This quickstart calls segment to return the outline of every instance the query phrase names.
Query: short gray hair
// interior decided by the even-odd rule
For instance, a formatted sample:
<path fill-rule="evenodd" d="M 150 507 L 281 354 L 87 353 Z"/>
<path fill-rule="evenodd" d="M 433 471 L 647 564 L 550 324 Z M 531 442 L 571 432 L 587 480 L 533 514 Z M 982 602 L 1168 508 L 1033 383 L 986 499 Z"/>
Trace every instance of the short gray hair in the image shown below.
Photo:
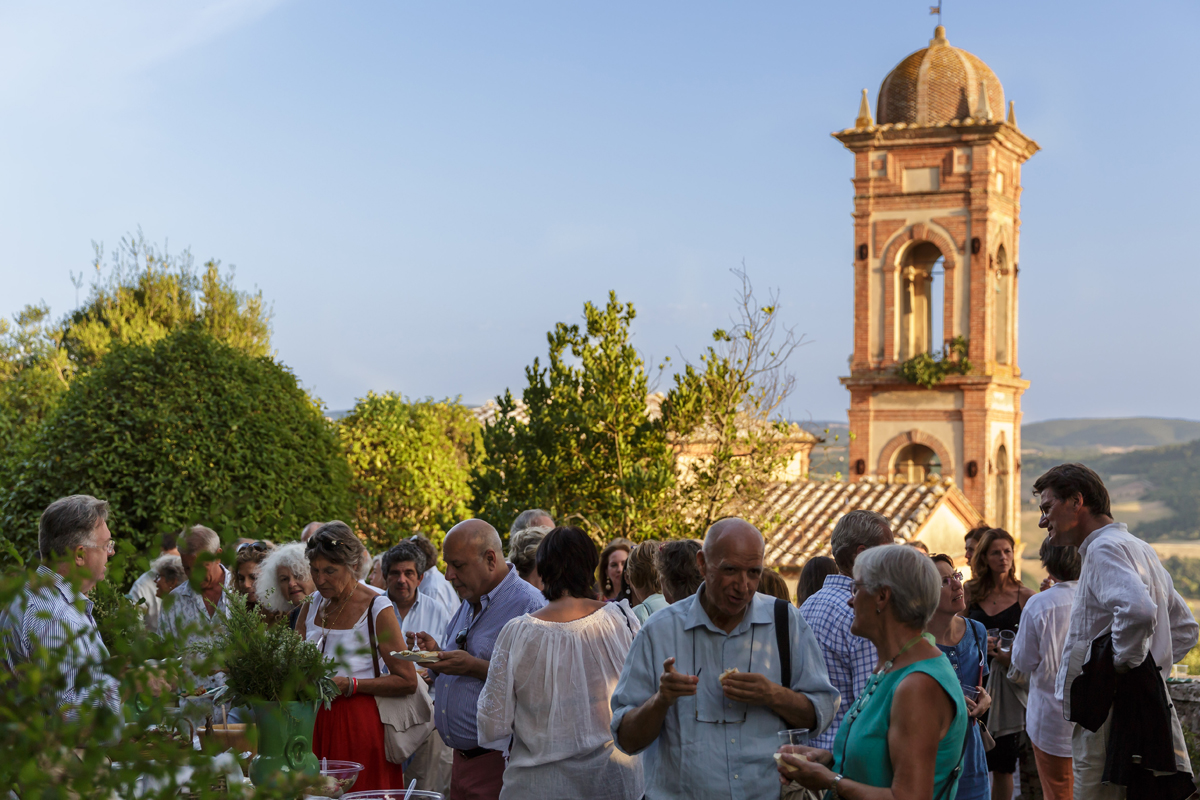
<path fill-rule="evenodd" d="M 836 524 L 830 539 L 831 553 L 839 569 L 847 575 L 853 571 L 858 548 L 863 547 L 871 548 L 879 545 L 880 541 L 884 536 L 891 537 L 891 528 L 888 519 L 879 513 L 862 509 L 857 509 L 848 512 L 841 517 Z"/>
<path fill-rule="evenodd" d="M 536 568 L 535 558 L 537 549 L 543 539 L 553 528 L 544 525 L 520 529 L 510 535 L 509 544 L 508 559 L 516 568 L 520 576 L 524 578 L 532 573 Z"/>
<path fill-rule="evenodd" d="M 522 530 L 538 527 L 545 527 L 547 532 L 554 527 L 554 521 L 552 516 L 547 511 L 537 508 L 524 510 L 519 514 L 510 526 L 510 536 Z M 549 526 L 543 526 L 535 524 L 541 519 L 549 520 Z"/>
<path fill-rule="evenodd" d="M 89 543 L 96 528 L 108 518 L 109 506 L 107 502 L 88 495 L 73 495 L 56 500 L 45 509 L 40 517 L 38 535 L 39 553 L 42 559 L 47 561 L 58 555 L 65 555 L 75 548 Z"/>
<path fill-rule="evenodd" d="M 151 563 L 150 569 L 157 578 L 162 578 L 176 584 L 182 583 L 186 577 L 180 556 L 168 554 L 159 557 Z"/>
<path fill-rule="evenodd" d="M 885 587 L 891 591 L 891 606 L 895 617 L 900 623 L 923 629 L 936 611 L 941 598 L 941 577 L 932 559 L 914 548 L 903 545 L 886 545 L 868 549 L 858 556 L 854 566 L 854 579 L 865 585 L 868 591 L 874 593 Z"/>
<path fill-rule="evenodd" d="M 221 548 L 221 541 L 219 535 L 211 529 L 202 525 L 196 525 L 179 535 L 178 549 L 181 555 L 192 555 L 200 553 L 217 553 Z"/>
<path fill-rule="evenodd" d="M 262 564 L 256 586 L 256 593 L 259 603 L 274 611 L 281 612 L 289 612 L 292 606 L 280 589 L 277 574 L 278 567 L 285 566 L 295 575 L 311 579 L 311 570 L 306 554 L 306 547 L 304 543 L 294 542 L 282 545 L 269 554 Z"/>

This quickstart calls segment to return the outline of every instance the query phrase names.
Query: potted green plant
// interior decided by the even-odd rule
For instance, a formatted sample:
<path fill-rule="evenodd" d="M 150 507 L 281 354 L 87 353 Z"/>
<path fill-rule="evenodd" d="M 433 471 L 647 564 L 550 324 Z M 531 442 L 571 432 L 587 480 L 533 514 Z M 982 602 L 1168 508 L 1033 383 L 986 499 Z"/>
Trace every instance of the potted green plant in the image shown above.
<path fill-rule="evenodd" d="M 285 623 L 268 625 L 260 613 L 246 604 L 245 596 L 227 591 L 227 616 L 223 630 L 214 637 L 211 648 L 226 674 L 226 684 L 214 700 L 251 708 L 257 731 L 257 754 L 250 766 L 250 779 L 257 785 L 263 785 L 278 775 L 292 776 L 301 773 L 318 777 L 320 764 L 311 749 L 318 703 L 329 703 L 339 694 L 333 681 L 334 662 L 323 655 L 316 645 L 303 639 Z"/>

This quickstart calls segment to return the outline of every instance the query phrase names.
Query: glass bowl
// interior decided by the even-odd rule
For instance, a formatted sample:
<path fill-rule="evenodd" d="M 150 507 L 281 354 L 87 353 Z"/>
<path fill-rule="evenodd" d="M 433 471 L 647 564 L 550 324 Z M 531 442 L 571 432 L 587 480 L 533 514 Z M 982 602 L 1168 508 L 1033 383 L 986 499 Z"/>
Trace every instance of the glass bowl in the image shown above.
<path fill-rule="evenodd" d="M 344 797 L 346 792 L 351 788 L 365 767 L 360 763 L 340 760 L 322 759 L 320 772 L 322 785 L 310 791 L 309 797 L 331 798 L 335 800 Z"/>

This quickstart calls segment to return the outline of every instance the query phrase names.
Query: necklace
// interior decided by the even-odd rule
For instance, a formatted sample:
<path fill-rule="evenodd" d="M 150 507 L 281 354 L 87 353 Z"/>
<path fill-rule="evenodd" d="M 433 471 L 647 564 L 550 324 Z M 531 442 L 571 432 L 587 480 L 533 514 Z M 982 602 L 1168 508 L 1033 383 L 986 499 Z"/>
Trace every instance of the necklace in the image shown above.
<path fill-rule="evenodd" d="M 935 643 L 934 637 L 928 633 L 922 633 L 910 640 L 902 646 L 898 653 L 873 672 L 862 692 L 845 716 L 839 729 L 839 739 L 841 726 L 846 729 L 846 735 L 843 739 L 842 759 L 836 763 L 844 764 L 846 747 L 848 746 L 850 729 L 861 714 L 871 697 L 882 682 L 885 675 L 892 670 L 895 661 L 908 650 L 923 639 Z"/>
<path fill-rule="evenodd" d="M 328 607 L 333 603 L 326 603 L 323 614 L 325 624 L 321 627 L 324 629 L 319 641 L 318 645 L 323 655 L 325 652 L 325 648 L 328 631 L 332 629 L 338 622 L 342 613 L 348 605 L 353 596 L 353 589 L 350 595 L 340 605 L 331 625 L 330 623 Z"/>

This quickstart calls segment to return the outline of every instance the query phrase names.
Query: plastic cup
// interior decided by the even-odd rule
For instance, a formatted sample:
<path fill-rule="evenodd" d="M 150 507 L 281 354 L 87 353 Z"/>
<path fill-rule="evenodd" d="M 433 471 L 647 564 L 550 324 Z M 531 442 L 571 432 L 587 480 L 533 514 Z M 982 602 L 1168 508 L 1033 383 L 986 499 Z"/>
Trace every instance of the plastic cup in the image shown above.
<path fill-rule="evenodd" d="M 781 746 L 786 745 L 808 745 L 810 736 L 810 729 L 790 729 L 778 732 L 779 742 Z"/>
<path fill-rule="evenodd" d="M 1187 664 L 1175 664 L 1172 668 L 1172 677 L 1178 679 L 1184 679 L 1188 677 L 1189 673 L 1189 668 Z"/>
<path fill-rule="evenodd" d="M 978 702 L 979 692 L 978 688 L 965 685 L 961 685 L 965 698 L 972 700 L 974 702 Z"/>
<path fill-rule="evenodd" d="M 1005 630 L 999 633 L 999 650 L 1002 652 L 1007 653 L 1011 652 L 1015 638 L 1015 632 Z"/>

